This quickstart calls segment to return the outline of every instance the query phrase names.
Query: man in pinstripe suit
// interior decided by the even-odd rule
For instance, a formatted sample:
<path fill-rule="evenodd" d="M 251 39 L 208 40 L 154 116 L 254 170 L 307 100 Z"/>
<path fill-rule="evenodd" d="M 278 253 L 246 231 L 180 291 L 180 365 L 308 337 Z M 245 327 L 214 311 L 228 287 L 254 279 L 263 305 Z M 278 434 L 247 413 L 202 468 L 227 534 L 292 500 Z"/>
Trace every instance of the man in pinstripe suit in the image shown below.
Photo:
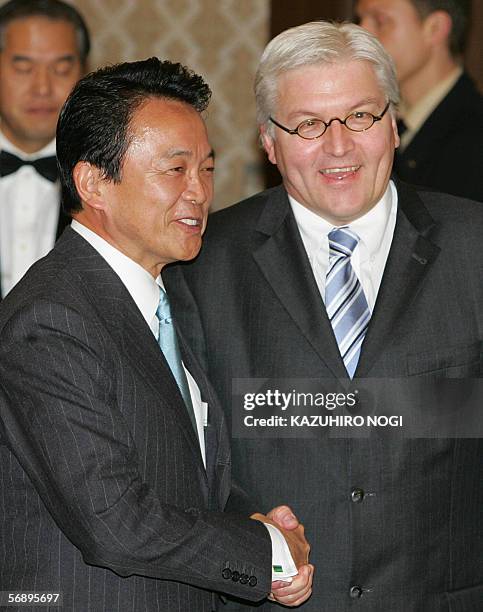
<path fill-rule="evenodd" d="M 160 273 L 165 263 L 193 258 L 198 252 L 212 194 L 213 155 L 200 114 L 206 107 L 211 93 L 202 79 L 182 66 L 153 59 L 106 68 L 86 77 L 77 85 L 60 114 L 57 142 L 64 206 L 74 220 L 50 254 L 34 266 L 0 306 L 0 591 L 25 601 L 26 593 L 61 593 L 63 609 L 84 611 L 157 611 L 204 612 L 216 608 L 215 591 L 254 601 L 270 597 L 288 605 L 298 605 L 310 595 L 312 567 L 307 564 L 308 547 L 301 527 L 287 509 L 275 509 L 270 516 L 291 529 L 275 528 L 268 518 L 255 513 L 240 491 L 235 491 L 230 480 L 230 452 L 222 414 L 211 388 L 183 340 L 179 335 L 178 377 L 161 339 L 159 305 L 164 294 Z M 271 583 L 272 545 L 279 538 L 300 571 L 289 586 Z M 228 499 L 241 513 L 224 513 Z"/>

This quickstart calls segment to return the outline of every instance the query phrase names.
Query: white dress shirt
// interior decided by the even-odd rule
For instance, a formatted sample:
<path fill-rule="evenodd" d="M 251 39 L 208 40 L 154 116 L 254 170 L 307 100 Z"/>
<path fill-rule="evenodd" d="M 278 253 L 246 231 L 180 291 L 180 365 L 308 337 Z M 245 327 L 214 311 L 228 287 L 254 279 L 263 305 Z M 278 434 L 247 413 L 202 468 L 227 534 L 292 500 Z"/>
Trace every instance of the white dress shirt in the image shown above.
<path fill-rule="evenodd" d="M 98 235 L 74 219 L 71 224 L 72 229 L 79 233 L 106 261 L 118 276 L 130 294 L 157 340 L 159 333 L 159 321 L 156 315 L 160 294 L 160 287 L 164 289 L 161 276 L 154 279 L 148 271 L 114 247 Z M 202 401 L 199 387 L 183 363 L 183 365 L 187 378 L 197 426 L 198 439 L 204 464 L 206 468 L 206 459 L 204 429 L 207 422 L 208 408 L 207 404 Z M 293 562 L 286 542 L 279 530 L 270 526 L 266 525 L 272 542 L 272 564 L 286 567 Z M 276 546 L 281 552 L 279 557 L 273 554 Z"/>
<path fill-rule="evenodd" d="M 15 172 L 0 178 L 0 255 L 2 295 L 6 295 L 25 273 L 32 264 L 51 250 L 55 242 L 60 206 L 59 182 L 54 183 L 44 178 L 31 166 L 23 166 Z M 24 160 L 33 160 L 43 157 L 55 155 L 55 139 L 35 154 L 27 154 L 15 147 L 0 131 L 0 149 L 13 154 Z"/>
<path fill-rule="evenodd" d="M 360 240 L 351 257 L 352 266 L 362 286 L 371 312 L 374 307 L 393 237 L 396 222 L 397 206 L 397 191 L 391 180 L 382 198 L 368 213 L 346 225 L 359 236 Z M 325 284 L 327 272 L 329 265 L 329 249 L 328 234 L 335 226 L 305 207 L 289 196 L 289 199 L 302 240 L 322 299 L 325 303 Z"/>

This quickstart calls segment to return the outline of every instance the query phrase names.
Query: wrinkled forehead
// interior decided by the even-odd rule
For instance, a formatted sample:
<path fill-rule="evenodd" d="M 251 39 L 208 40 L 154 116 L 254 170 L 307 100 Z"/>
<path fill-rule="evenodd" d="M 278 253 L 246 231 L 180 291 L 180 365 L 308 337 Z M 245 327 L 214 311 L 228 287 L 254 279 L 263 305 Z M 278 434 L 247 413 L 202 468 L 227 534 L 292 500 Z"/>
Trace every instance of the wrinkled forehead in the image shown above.
<path fill-rule="evenodd" d="M 289 100 L 297 100 L 317 96 L 323 100 L 335 96 L 340 96 L 346 98 L 366 98 L 370 97 L 385 99 L 386 95 L 372 63 L 366 60 L 340 60 L 336 62 L 311 64 L 292 69 L 279 74 L 277 81 L 277 103 Z"/>

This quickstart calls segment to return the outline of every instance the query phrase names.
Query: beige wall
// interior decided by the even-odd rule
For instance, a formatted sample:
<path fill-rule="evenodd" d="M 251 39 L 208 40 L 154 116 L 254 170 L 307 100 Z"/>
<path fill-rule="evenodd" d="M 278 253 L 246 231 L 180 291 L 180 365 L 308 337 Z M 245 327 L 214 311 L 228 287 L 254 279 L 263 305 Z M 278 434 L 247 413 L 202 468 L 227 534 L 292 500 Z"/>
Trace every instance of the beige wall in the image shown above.
<path fill-rule="evenodd" d="M 213 90 L 213 100 L 208 111 L 207 121 L 211 139 L 217 155 L 216 192 L 213 209 L 224 207 L 263 188 L 262 155 L 258 147 L 252 86 L 254 74 L 260 55 L 268 39 L 269 25 L 269 0 L 178 0 L 174 3 L 163 0 L 70 0 L 84 15 L 92 34 L 91 69 L 109 63 L 142 59 L 153 55 L 184 63 L 204 76 Z"/>

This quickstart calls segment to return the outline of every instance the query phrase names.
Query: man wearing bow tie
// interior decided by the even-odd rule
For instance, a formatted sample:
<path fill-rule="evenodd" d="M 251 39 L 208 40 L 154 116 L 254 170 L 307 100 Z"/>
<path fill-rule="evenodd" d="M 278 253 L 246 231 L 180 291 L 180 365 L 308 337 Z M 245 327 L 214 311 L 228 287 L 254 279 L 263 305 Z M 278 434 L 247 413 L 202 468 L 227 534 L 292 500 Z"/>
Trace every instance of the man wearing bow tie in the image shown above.
<path fill-rule="evenodd" d="M 59 111 L 68 94 L 83 72 L 90 46 L 89 35 L 83 19 L 73 7 L 58 0 L 11 0 L 0 7 L 0 279 L 1 297 L 5 296 L 34 262 L 48 252 L 69 220 L 61 211 L 55 154 L 55 130 Z"/>

